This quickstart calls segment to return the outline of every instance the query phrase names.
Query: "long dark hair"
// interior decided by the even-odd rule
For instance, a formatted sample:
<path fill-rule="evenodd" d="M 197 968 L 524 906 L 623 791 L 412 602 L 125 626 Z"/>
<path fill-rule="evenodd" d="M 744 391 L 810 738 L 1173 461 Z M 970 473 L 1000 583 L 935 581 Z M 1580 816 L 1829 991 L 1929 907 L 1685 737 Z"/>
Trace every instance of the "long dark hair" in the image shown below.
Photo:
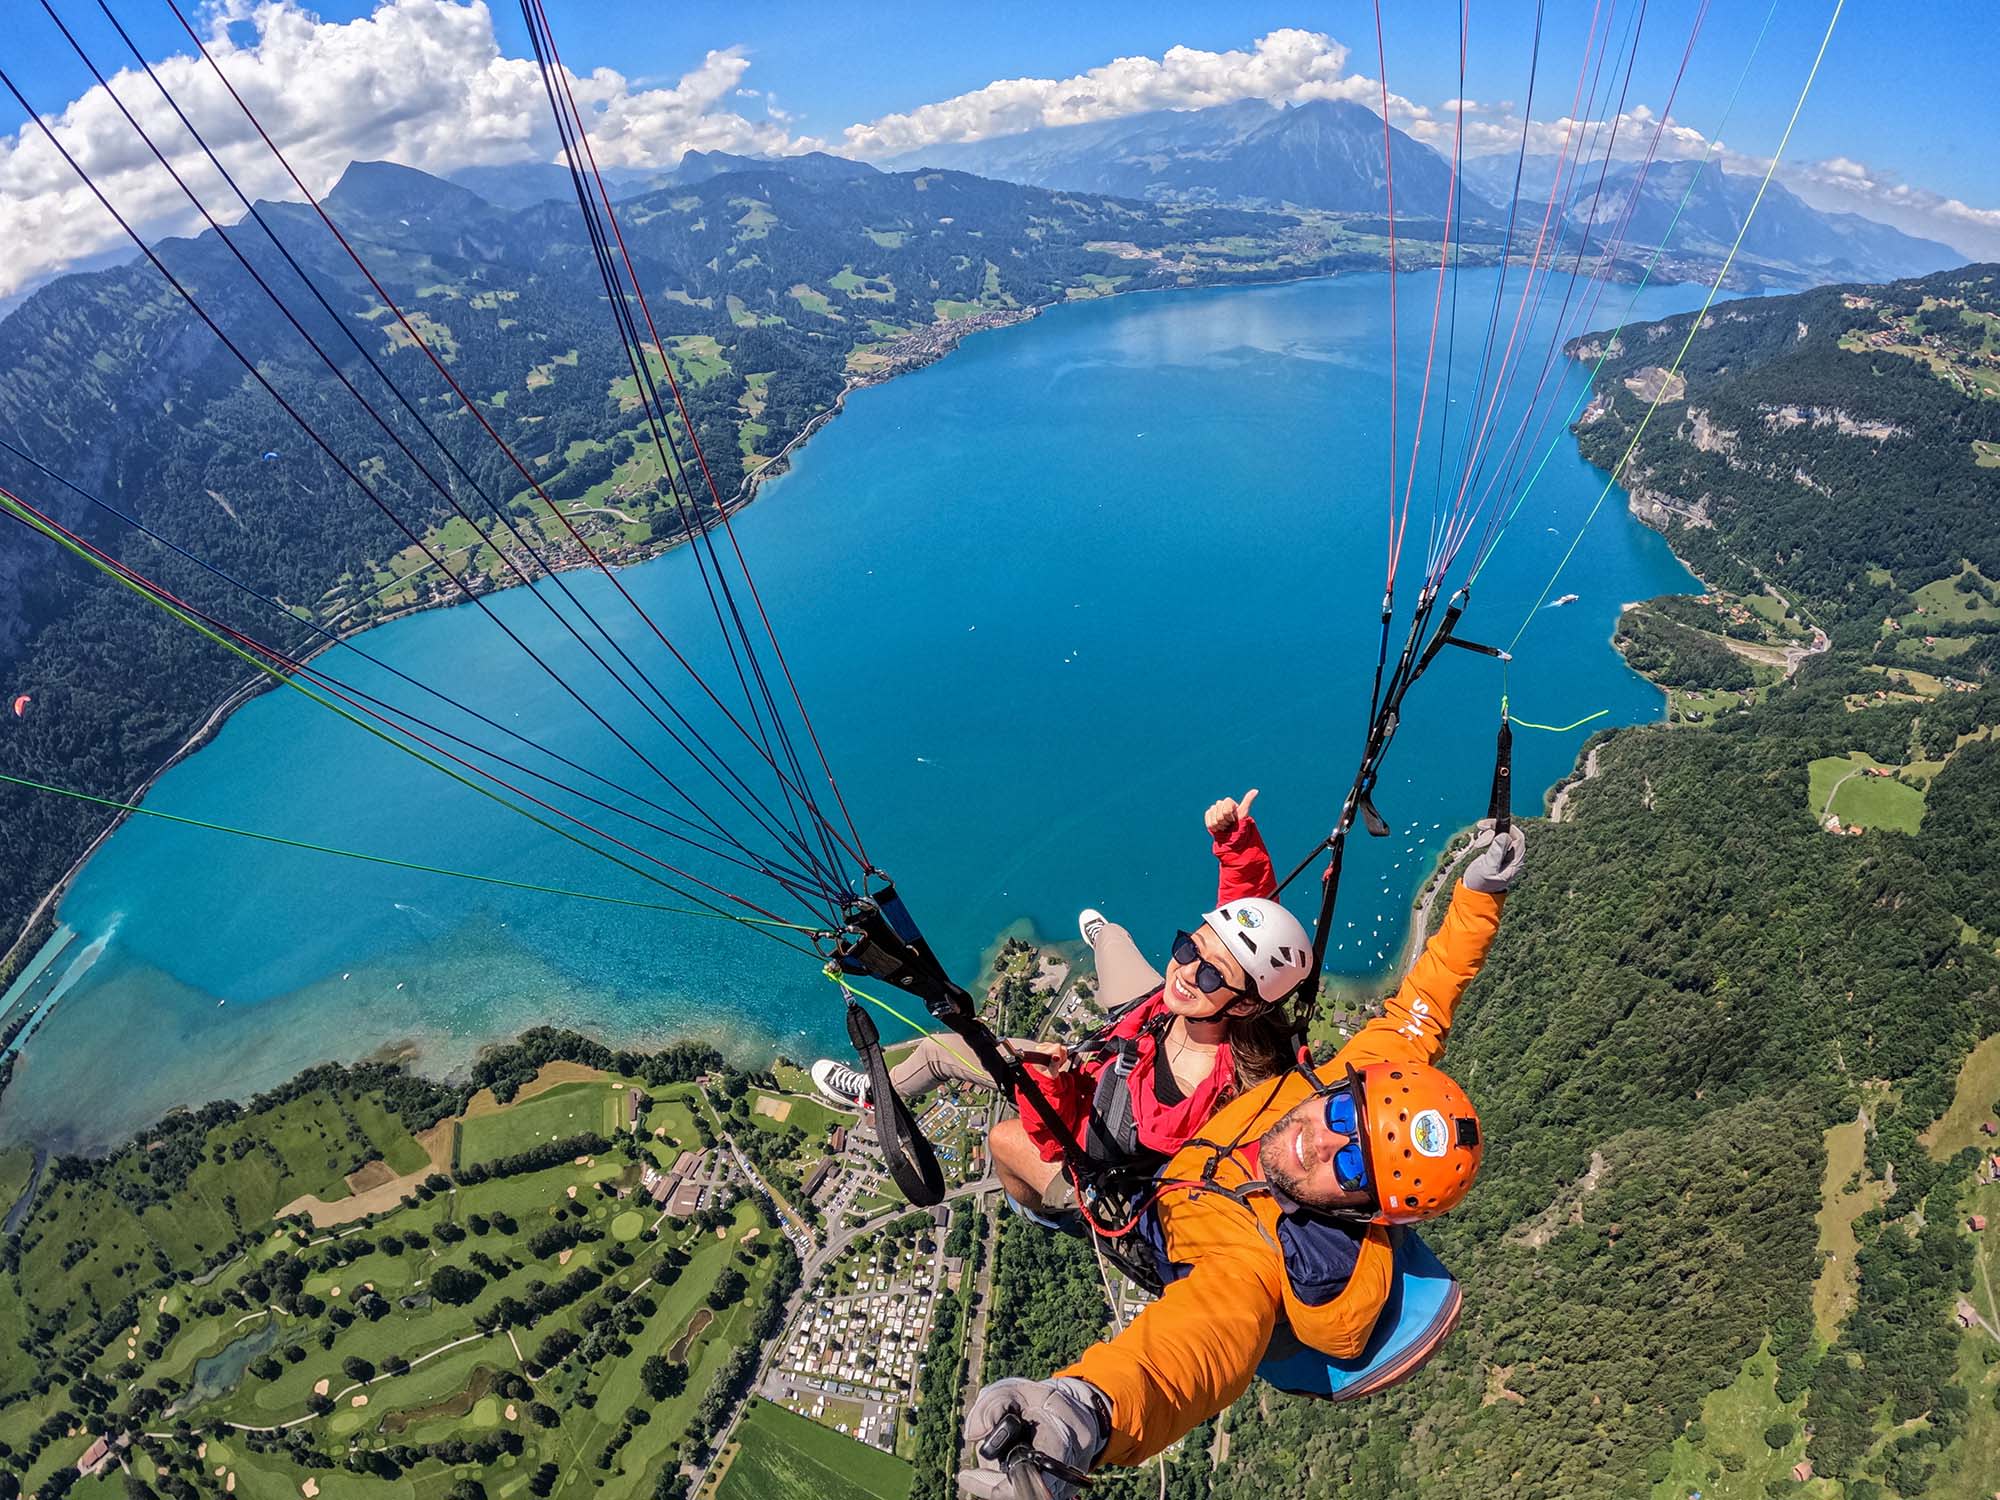
<path fill-rule="evenodd" d="M 1233 1089 L 1238 1094 L 1285 1071 L 1291 1064 L 1294 1054 L 1293 1030 L 1288 1007 L 1281 1004 L 1262 1004 L 1245 1015 L 1228 1015 L 1226 1039 L 1229 1043 L 1234 1070 Z"/>

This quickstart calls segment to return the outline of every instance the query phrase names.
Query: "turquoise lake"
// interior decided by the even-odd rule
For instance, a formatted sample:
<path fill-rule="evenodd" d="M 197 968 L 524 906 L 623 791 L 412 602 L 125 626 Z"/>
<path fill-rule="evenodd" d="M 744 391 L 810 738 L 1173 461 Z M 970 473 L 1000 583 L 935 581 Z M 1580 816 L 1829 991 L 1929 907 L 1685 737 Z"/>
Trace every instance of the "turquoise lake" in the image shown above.
<path fill-rule="evenodd" d="M 1202 807 L 1248 787 L 1282 870 L 1325 833 L 1353 772 L 1374 658 L 1385 534 L 1386 282 L 1381 276 L 1079 303 L 968 341 L 939 365 L 860 393 L 736 522 L 736 531 L 867 846 L 961 978 L 1010 922 L 1066 939 L 1080 906 L 1101 905 L 1157 952 L 1214 894 Z M 60 909 L 68 944 L 10 1002 L 53 1005 L 0 1105 L 0 1138 L 101 1147 L 177 1105 L 257 1091 L 312 1063 L 412 1041 L 432 1069 L 462 1064 L 482 1042 L 545 1022 L 638 1042 L 702 1034 L 749 1058 L 844 1050 L 840 998 L 807 960 L 734 926 L 464 884 L 133 819 L 88 864 Z M 650 900 L 671 898 L 436 775 L 288 691 L 261 695 L 150 794 L 150 807 L 295 838 L 515 879 Z M 1411 899 L 1445 839 L 1485 810 L 1502 676 L 1494 660 L 1448 651 L 1414 693 L 1377 797 L 1395 836 L 1353 843 L 1329 967 L 1357 979 L 1387 972 L 1404 940 Z M 1613 491 L 1555 591 L 1577 602 L 1536 612 L 1510 672 L 1514 712 L 1550 724 L 1609 711 L 1585 730 L 1516 736 L 1516 809 L 1534 814 L 1591 729 L 1658 718 L 1663 702 L 1608 643 L 1621 602 L 1699 586 Z M 646 773 L 474 608 L 429 611 L 363 637 L 369 652 L 636 789 Z M 1558 412 L 1555 454 L 1483 576 L 1463 633 L 1506 643 L 1604 486 L 1564 432 Z M 534 597 L 515 589 L 492 603 L 652 754 L 679 753 L 586 667 Z M 669 636 L 712 645 L 716 631 L 685 549 L 620 575 Z M 663 651 L 599 575 L 568 574 L 569 585 L 664 684 Z M 1466 409 L 1496 272 L 1463 274 L 1453 398 Z M 1404 279 L 1403 420 L 1414 418 L 1432 281 Z M 1405 573 L 1422 561 L 1436 430 L 1421 462 Z M 397 702 L 413 695 L 338 650 L 319 665 Z M 1647 291 L 1642 317 L 1698 306 L 1700 287 Z M 1615 324 L 1630 291 L 1613 287 L 1594 321 Z M 1582 387 L 1583 371 L 1562 369 L 1561 412 Z"/>

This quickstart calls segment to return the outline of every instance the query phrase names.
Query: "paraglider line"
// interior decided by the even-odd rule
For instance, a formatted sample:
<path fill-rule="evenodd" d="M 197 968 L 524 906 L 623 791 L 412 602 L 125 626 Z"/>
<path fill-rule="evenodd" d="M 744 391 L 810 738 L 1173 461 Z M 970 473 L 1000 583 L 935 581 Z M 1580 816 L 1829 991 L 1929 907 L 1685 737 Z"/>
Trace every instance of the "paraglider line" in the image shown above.
<path fill-rule="evenodd" d="M 1517 645 L 1574 554 L 1588 528 L 1629 463 L 1652 418 L 1657 411 L 1719 291 L 1768 191 L 1818 74 L 1844 8 L 1845 0 L 1836 0 L 1814 60 L 1790 114 L 1787 124 L 1728 252 L 1699 310 L 1690 319 L 1687 334 L 1667 371 L 1666 376 L 1565 553 L 1510 642 L 1509 651 Z"/>
<path fill-rule="evenodd" d="M 129 814 L 267 844 L 403 870 L 514 890 L 698 918 L 725 920 L 752 927 L 781 929 L 817 936 L 819 929 L 779 920 L 745 917 L 734 913 L 675 906 L 506 879 L 320 844 L 178 815 L 0 772 L 0 782 Z"/>

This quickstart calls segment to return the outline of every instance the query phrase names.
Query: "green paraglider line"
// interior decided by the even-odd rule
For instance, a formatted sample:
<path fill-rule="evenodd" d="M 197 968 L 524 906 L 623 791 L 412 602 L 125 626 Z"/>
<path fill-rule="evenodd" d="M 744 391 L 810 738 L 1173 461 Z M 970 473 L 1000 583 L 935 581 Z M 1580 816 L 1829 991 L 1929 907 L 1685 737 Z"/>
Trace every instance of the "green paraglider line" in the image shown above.
<path fill-rule="evenodd" d="M 1654 250 L 1620 320 L 1606 340 L 1604 347 L 1564 421 L 1565 430 L 1574 420 L 1594 386 L 1596 376 L 1610 356 L 1614 345 L 1629 321 L 1707 167 L 1721 145 L 1721 131 L 1725 128 L 1777 9 L 1778 0 L 1771 0 L 1763 25 L 1746 58 L 1743 69 L 1713 135 L 1709 150 L 1693 173 L 1669 223 Z M 1476 582 L 1483 567 L 1522 508 L 1563 439 L 1560 435 L 1552 438 L 1517 499 L 1476 562 L 1467 583 Z"/>
<path fill-rule="evenodd" d="M 1557 726 L 1531 722 L 1517 718 L 1509 713 L 1507 717 L 1509 723 L 1520 728 L 1559 733 L 1569 732 L 1609 714 L 1609 709 L 1601 709 L 1567 725 Z"/>
<path fill-rule="evenodd" d="M 1625 470 L 1679 370 L 1729 272 L 1771 184 L 1822 65 L 1846 1 L 1837 0 L 1813 62 L 1793 108 L 1777 148 L 1773 154 L 1731 246 L 1703 302 L 1689 322 L 1687 335 L 1666 371 L 1660 389 L 1645 412 L 1576 535 L 1507 647 L 1509 653 L 1517 646 L 1576 551 L 1595 516 Z"/>
<path fill-rule="evenodd" d="M 285 847 L 388 867 L 511 889 L 678 915 L 738 922 L 748 925 L 777 927 L 814 935 L 817 929 L 779 921 L 741 917 L 733 914 L 577 891 L 473 873 L 289 838 L 178 815 L 0 772 L 0 783 L 55 795 L 133 815 L 148 817 L 184 826 Z"/>
<path fill-rule="evenodd" d="M 740 921 L 744 919 L 689 894 L 670 883 L 546 820 L 509 799 L 487 789 L 399 739 L 370 724 L 209 628 L 124 568 L 99 555 L 9 491 L 0 486 L 0 510 L 14 518 L 276 682 L 295 691 L 378 740 L 432 768 L 471 791 L 521 815 L 535 825 L 646 880 L 711 909 L 717 916 Z M 739 896 L 718 892 L 759 913 L 767 922 L 756 927 L 775 941 L 810 954 L 814 951 L 768 929 L 772 925 L 786 926 L 770 912 Z"/>
<path fill-rule="evenodd" d="M 936 1040 L 950 1052 L 971 1067 L 978 1068 L 978 1064 L 963 1054 L 939 1033 L 931 1031 L 877 997 L 850 984 L 838 971 L 830 967 L 822 972 L 851 998 L 862 1001 L 874 1006 L 921 1036 Z"/>

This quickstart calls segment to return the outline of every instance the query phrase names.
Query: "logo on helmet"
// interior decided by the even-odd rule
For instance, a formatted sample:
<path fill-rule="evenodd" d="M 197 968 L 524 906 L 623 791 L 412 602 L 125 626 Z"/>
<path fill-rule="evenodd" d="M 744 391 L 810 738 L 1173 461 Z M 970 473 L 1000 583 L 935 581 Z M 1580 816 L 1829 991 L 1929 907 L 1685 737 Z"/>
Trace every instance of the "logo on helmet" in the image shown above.
<path fill-rule="evenodd" d="M 1435 1158 L 1444 1156 L 1448 1148 L 1450 1135 L 1445 1119 L 1439 1111 L 1427 1108 L 1416 1115 L 1410 1126 L 1411 1145 L 1423 1156 Z"/>
<path fill-rule="evenodd" d="M 1262 915 L 1253 908 L 1247 907 L 1238 907 L 1233 914 L 1234 919 L 1239 926 L 1254 930 L 1260 928 L 1263 924 Z"/>

